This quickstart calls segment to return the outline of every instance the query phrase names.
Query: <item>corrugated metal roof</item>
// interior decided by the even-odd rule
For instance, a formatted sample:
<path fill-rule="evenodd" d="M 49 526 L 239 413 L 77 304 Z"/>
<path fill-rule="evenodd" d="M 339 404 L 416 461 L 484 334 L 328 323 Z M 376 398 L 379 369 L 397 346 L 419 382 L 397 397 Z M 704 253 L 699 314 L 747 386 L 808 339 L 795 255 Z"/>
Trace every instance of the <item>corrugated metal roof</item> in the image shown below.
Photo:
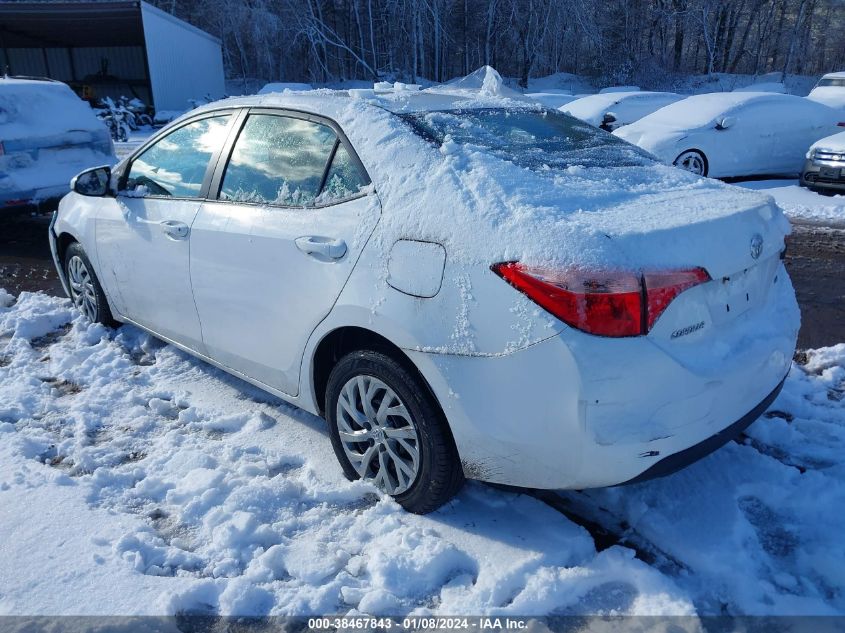
<path fill-rule="evenodd" d="M 145 2 L 135 0 L 131 1 L 87 2 L 0 2 L 0 47 L 13 48 L 114 46 L 143 45 L 144 33 L 141 15 L 141 8 L 180 26 L 181 28 L 219 43 L 218 39 L 202 30 Z"/>

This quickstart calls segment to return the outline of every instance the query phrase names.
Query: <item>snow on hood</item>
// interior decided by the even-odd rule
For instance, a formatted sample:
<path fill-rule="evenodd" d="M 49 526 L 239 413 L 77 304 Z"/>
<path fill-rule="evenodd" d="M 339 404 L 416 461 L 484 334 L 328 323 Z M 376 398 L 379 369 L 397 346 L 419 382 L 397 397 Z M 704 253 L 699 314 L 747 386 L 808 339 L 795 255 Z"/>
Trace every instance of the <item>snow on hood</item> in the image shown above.
<path fill-rule="evenodd" d="M 36 137 L 47 137 L 79 130 L 90 132 L 105 130 L 105 126 L 97 119 L 89 105 L 77 97 L 67 85 L 58 82 L 0 78 L 0 138 L 6 141 Z"/>
<path fill-rule="evenodd" d="M 845 87 L 835 86 L 823 86 L 814 88 L 807 97 L 809 99 L 837 109 L 845 109 Z"/>
<path fill-rule="evenodd" d="M 845 153 L 845 131 L 821 139 L 817 141 L 810 147 L 810 151 L 817 149 L 822 149 L 835 151 Z"/>

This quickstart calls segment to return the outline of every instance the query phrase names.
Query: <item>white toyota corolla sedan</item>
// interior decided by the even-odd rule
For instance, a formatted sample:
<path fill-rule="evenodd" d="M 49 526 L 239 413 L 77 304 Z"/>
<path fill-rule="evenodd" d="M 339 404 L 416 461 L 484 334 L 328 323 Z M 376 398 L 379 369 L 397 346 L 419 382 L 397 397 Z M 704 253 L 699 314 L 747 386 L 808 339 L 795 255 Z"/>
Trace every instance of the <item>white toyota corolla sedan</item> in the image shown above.
<path fill-rule="evenodd" d="M 782 258 L 788 223 L 771 199 L 662 165 L 637 148 L 568 116 L 520 101 L 403 91 L 359 91 L 274 94 L 226 100 L 193 111 L 161 131 L 113 169 L 99 168 L 78 175 L 54 218 L 49 233 L 59 273 L 73 302 L 90 320 L 127 322 L 326 419 L 337 457 L 347 477 L 368 479 L 411 511 L 428 512 L 448 500 L 467 477 L 516 486 L 551 489 L 607 486 L 665 475 L 717 448 L 756 419 L 775 398 L 790 367 L 800 318 Z"/>

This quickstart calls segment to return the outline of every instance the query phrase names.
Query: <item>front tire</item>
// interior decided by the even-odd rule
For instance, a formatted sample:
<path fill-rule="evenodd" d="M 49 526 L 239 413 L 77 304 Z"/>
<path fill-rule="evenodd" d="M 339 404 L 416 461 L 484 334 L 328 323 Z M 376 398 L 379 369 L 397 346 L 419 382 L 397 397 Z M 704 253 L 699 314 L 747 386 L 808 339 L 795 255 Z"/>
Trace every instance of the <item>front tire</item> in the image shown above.
<path fill-rule="evenodd" d="M 681 153 L 673 162 L 675 166 L 700 176 L 705 177 L 708 175 L 709 167 L 707 159 L 702 152 L 695 150 L 688 150 Z"/>
<path fill-rule="evenodd" d="M 64 266 L 72 301 L 75 307 L 91 322 L 97 322 L 110 326 L 114 324 L 114 320 L 112 316 L 103 290 L 87 255 L 82 247 L 77 241 L 68 246 L 64 259 Z"/>
<path fill-rule="evenodd" d="M 340 359 L 328 378 L 325 407 L 333 448 L 347 478 L 369 480 L 409 511 L 420 514 L 431 512 L 445 503 L 457 493 L 464 481 L 462 468 L 446 420 L 426 386 L 402 364 L 382 352 L 366 350 L 351 353 Z"/>

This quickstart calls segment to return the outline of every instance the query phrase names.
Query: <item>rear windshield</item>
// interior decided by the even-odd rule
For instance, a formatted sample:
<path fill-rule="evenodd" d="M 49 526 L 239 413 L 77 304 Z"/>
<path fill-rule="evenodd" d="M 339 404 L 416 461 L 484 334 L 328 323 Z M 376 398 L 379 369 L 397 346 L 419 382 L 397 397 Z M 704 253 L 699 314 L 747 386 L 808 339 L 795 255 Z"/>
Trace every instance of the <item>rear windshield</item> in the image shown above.
<path fill-rule="evenodd" d="M 823 78 L 818 82 L 817 87 L 845 87 L 845 78 Z"/>
<path fill-rule="evenodd" d="M 649 164 L 654 160 L 644 151 L 612 135 L 573 118 L 551 110 L 507 109 L 491 108 L 426 112 L 401 115 L 412 127 L 417 134 L 441 146 L 447 139 L 457 144 L 481 149 L 497 157 L 531 169 L 555 169 L 577 166 L 593 167 L 638 166 Z"/>

